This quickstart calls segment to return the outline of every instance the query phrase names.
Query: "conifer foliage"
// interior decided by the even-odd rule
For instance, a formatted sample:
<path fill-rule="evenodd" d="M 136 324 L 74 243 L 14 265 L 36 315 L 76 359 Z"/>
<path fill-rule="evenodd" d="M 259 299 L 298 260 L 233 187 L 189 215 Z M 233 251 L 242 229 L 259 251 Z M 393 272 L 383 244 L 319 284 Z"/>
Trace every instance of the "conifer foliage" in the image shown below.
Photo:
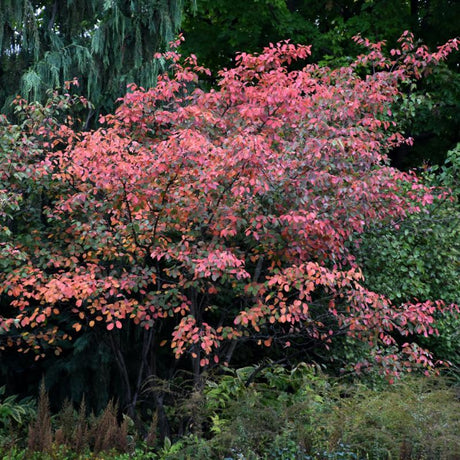
<path fill-rule="evenodd" d="M 368 225 L 398 222 L 432 202 L 437 192 L 423 186 L 414 174 L 403 173 L 389 166 L 386 151 L 406 141 L 393 127 L 391 107 L 401 81 L 419 77 L 459 45 L 454 39 L 432 54 L 424 47 L 414 47 L 412 36 L 406 32 L 388 58 L 383 53 L 384 44 L 355 39 L 368 50 L 351 65 L 333 70 L 305 63 L 311 48 L 286 42 L 270 45 L 259 55 L 239 54 L 235 69 L 220 71 L 219 88 L 208 91 L 194 89 L 199 73 L 206 72 L 192 56 L 182 61 L 174 49 L 158 57 L 171 62 L 170 74 L 161 75 L 155 88 L 146 90 L 133 84 L 116 112 L 103 118 L 100 130 L 78 134 L 70 124 L 57 124 L 44 117 L 29 120 L 30 136 L 15 139 L 15 151 L 36 152 L 34 156 L 16 154 L 2 164 L 0 189 L 7 189 L 8 180 L 33 181 L 46 198 L 42 211 L 42 226 L 18 244 L 11 221 L 5 223 L 2 250 L 10 262 L 1 274 L 0 292 L 8 298 L 10 315 L 1 317 L 1 329 L 15 335 L 7 343 L 40 353 L 43 344 L 57 345 L 62 336 L 58 321 L 65 317 L 76 335 L 82 328 L 103 327 L 112 334 L 128 325 L 149 331 L 144 350 L 146 356 L 161 346 L 170 346 L 176 358 L 188 357 L 195 375 L 218 362 L 229 363 L 236 344 L 250 339 L 261 346 L 294 347 L 299 338 L 327 344 L 343 333 L 367 346 L 367 354 L 355 369 L 377 365 L 389 376 L 420 367 L 427 369 L 434 365 L 429 352 L 417 346 L 417 336 L 434 334 L 433 315 L 449 307 L 435 299 L 394 306 L 385 297 L 363 287 L 361 271 L 348 249 Z"/>
<path fill-rule="evenodd" d="M 78 77 L 85 95 L 99 108 L 111 109 L 116 98 L 124 94 L 128 83 L 135 82 L 147 87 L 154 85 L 157 68 L 152 54 L 172 40 L 180 23 L 183 0 L 2 0 L 0 7 L 0 62 L 3 72 L 0 78 L 0 87 L 4 89 L 0 96 L 0 107 L 20 93 L 35 100 L 42 99 L 46 89 L 64 85 L 64 81 Z"/>

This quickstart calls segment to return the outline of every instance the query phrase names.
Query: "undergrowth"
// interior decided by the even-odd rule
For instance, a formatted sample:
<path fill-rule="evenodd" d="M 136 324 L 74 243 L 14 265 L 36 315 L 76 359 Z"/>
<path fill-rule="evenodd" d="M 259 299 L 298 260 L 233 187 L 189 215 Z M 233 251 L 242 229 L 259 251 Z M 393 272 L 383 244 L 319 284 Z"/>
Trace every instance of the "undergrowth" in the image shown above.
<path fill-rule="evenodd" d="M 47 394 L 42 382 L 36 409 L 28 412 L 19 408 L 24 404 L 30 409 L 30 401 L 20 401 L 8 396 L 0 404 L 0 413 L 8 414 L 2 407 L 10 407 L 9 414 L 0 419 L 0 458 L 15 460 L 149 459 L 160 460 L 259 460 L 393 460 L 455 460 L 460 458 L 460 390 L 442 378 L 408 377 L 392 385 L 344 381 L 327 377 L 317 367 L 301 364 L 291 369 L 276 365 L 253 366 L 232 371 L 227 370 L 205 382 L 203 391 L 194 394 L 187 406 L 170 407 L 170 411 L 181 411 L 181 417 L 193 412 L 201 426 L 191 426 L 188 433 L 176 437 L 160 439 L 154 415 L 144 426 L 137 425 L 112 402 L 98 415 L 88 414 L 83 400 L 78 408 L 67 401 L 58 414 L 50 414 Z"/>

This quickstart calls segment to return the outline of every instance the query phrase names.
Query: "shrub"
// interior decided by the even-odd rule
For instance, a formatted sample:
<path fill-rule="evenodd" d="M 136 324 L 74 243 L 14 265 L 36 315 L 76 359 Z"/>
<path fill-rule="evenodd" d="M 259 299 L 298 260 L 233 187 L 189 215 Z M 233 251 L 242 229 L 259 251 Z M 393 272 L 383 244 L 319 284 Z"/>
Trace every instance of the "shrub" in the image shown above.
<path fill-rule="evenodd" d="M 352 394 L 340 400 L 334 410 L 328 414 L 326 423 L 331 427 L 337 441 L 351 446 L 362 454 L 367 454 L 372 459 L 400 458 L 402 460 L 416 459 L 453 460 L 460 456 L 460 402 L 454 388 L 448 387 L 441 378 L 408 378 L 382 390 L 372 390 L 358 385 Z"/>
<path fill-rule="evenodd" d="M 230 386 L 228 376 L 224 376 L 219 383 L 211 383 L 207 390 L 208 406 L 211 410 L 213 436 L 209 442 L 217 453 L 235 458 L 278 459 L 365 459 L 384 460 L 394 458 L 405 460 L 415 459 L 452 460 L 460 456 L 460 401 L 455 389 L 448 386 L 446 381 L 440 378 L 413 377 L 402 380 L 395 384 L 370 388 L 358 383 L 349 383 L 335 379 L 328 378 L 312 366 L 301 365 L 291 370 L 279 366 L 263 369 L 255 380 L 246 387 L 247 377 L 252 373 L 247 371 L 233 378 L 239 385 Z"/>

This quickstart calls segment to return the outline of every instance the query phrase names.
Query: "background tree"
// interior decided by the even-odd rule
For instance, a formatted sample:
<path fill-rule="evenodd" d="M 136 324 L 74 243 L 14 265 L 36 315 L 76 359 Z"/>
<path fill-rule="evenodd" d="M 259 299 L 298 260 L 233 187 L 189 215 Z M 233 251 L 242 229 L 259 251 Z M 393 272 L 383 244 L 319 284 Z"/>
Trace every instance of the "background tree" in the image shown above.
<path fill-rule="evenodd" d="M 47 89 L 63 86 L 65 81 L 76 77 L 80 81 L 82 94 L 91 100 L 97 112 L 113 109 L 116 99 L 125 93 L 127 84 L 133 82 L 149 87 L 154 85 L 158 69 L 153 54 L 173 39 L 180 22 L 182 11 L 182 0 L 78 0 L 3 0 L 0 6 L 0 105 L 5 112 L 15 95 L 21 94 L 30 100 L 43 101 Z M 92 110 L 88 117 L 93 115 Z"/>
<path fill-rule="evenodd" d="M 350 38 L 359 33 L 375 41 L 386 39 L 392 47 L 404 29 L 411 30 L 416 37 L 431 47 L 440 45 L 459 32 L 456 18 L 460 13 L 458 3 L 450 0 L 413 1 L 381 0 L 332 0 L 320 3 L 308 0 L 247 1 L 237 0 L 230 3 L 223 0 L 197 0 L 196 9 L 186 8 L 182 28 L 186 36 L 185 49 L 192 51 L 210 68 L 229 67 L 233 61 L 235 53 L 242 51 L 260 51 L 267 43 L 284 39 L 289 39 L 295 42 L 312 44 L 312 57 L 313 61 L 324 60 L 339 62 L 347 61 L 359 51 Z M 453 57 L 452 64 L 458 61 L 458 57 Z M 207 36 L 209 40 L 201 40 Z"/>

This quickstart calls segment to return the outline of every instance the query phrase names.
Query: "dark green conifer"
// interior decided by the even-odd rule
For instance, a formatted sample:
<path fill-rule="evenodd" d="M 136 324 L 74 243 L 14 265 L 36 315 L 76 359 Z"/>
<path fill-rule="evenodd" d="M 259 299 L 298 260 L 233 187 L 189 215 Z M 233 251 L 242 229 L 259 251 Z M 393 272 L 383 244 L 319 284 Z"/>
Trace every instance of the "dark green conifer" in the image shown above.
<path fill-rule="evenodd" d="M 115 100 L 125 92 L 126 84 L 132 82 L 148 87 L 154 85 L 158 67 L 152 55 L 173 39 L 181 19 L 183 0 L 2 0 L 0 6 L 0 108 L 7 109 L 12 98 L 19 93 L 30 99 L 41 100 L 47 89 L 63 85 L 64 81 L 78 77 L 82 93 L 93 102 L 97 110 L 110 110 Z"/>

